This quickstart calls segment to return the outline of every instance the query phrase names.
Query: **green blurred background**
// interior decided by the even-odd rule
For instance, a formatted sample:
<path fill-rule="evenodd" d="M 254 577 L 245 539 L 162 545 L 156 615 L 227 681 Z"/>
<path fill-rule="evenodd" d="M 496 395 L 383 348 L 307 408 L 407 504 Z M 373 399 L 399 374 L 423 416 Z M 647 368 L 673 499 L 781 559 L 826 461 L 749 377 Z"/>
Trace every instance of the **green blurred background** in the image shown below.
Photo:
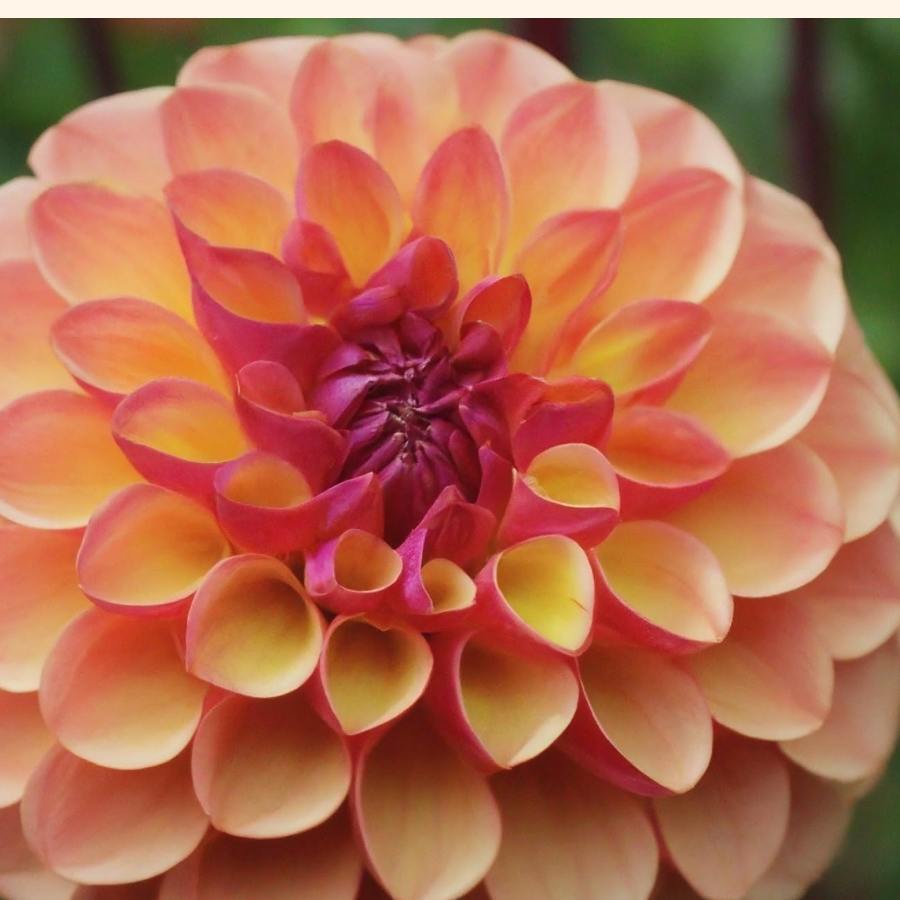
<path fill-rule="evenodd" d="M 25 160 L 34 138 L 65 114 L 103 92 L 172 83 L 181 64 L 199 47 L 279 34 L 336 34 L 349 31 L 387 31 L 406 37 L 424 33 L 454 34 L 477 27 L 512 31 L 548 47 L 584 79 L 613 78 L 650 86 L 676 95 L 707 113 L 718 124 L 749 171 L 802 195 L 815 206 L 842 255 L 851 298 L 873 348 L 897 384 L 900 380 L 900 39 L 900 20 L 651 20 L 357 19 L 105 20 L 21 19 L 0 21 L 0 183 L 27 171 Z M 898 900 L 900 896 L 900 759 L 897 755 L 886 777 L 860 805 L 842 856 L 823 881 L 809 892 L 807 900 Z"/>

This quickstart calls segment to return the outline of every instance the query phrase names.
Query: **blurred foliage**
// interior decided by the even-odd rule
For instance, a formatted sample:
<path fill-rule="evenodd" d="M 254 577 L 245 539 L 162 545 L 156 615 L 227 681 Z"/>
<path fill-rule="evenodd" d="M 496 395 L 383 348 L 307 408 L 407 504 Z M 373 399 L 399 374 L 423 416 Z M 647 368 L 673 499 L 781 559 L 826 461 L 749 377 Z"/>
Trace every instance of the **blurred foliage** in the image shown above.
<path fill-rule="evenodd" d="M 821 24 L 824 103 L 828 120 L 826 155 L 830 166 L 831 215 L 827 225 L 842 255 L 850 296 L 874 349 L 896 381 L 900 381 L 900 183 L 898 144 L 900 133 L 900 19 L 826 21 Z M 675 94 L 708 114 L 718 124 L 749 171 L 790 189 L 795 188 L 788 151 L 791 125 L 788 106 L 791 41 L 790 20 L 583 20 L 570 20 L 571 66 L 582 78 L 632 81 Z M 25 172 L 28 149 L 42 130 L 96 95 L 96 72 L 79 26 L 71 19 L 0 20 L 0 182 Z M 423 33 L 454 34 L 474 28 L 511 29 L 510 21 L 499 19 L 202 19 L 194 20 L 109 20 L 114 62 L 123 90 L 172 82 L 182 63 L 199 47 L 279 34 L 336 34 L 349 31 L 386 31 L 405 37 Z M 838 863 L 809 897 L 818 900 L 896 900 L 900 895 L 900 758 L 895 760 L 885 779 L 860 805 L 851 834 Z"/>

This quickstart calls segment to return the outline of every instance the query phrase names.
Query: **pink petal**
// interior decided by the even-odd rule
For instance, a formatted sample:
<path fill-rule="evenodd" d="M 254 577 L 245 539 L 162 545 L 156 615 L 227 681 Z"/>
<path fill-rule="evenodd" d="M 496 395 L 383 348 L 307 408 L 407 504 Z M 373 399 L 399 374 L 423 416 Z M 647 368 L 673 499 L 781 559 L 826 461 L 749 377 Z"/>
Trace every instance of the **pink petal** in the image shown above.
<path fill-rule="evenodd" d="M 280 837 L 308 830 L 329 818 L 345 799 L 350 785 L 350 758 L 340 738 L 317 717 L 298 693 L 279 698 L 259 700 L 230 696 L 214 707 L 205 717 L 195 739 L 192 760 L 193 783 L 198 797 L 216 829 L 238 836 L 260 838 Z"/>
<path fill-rule="evenodd" d="M 671 522 L 693 533 L 711 548 L 718 558 L 732 593 L 747 596 L 767 596 L 794 589 L 810 581 L 824 570 L 841 545 L 844 532 L 843 510 L 835 481 L 820 458 L 798 441 L 792 441 L 774 450 L 737 460 L 704 495 L 692 501 L 668 517 Z"/>
<path fill-rule="evenodd" d="M 27 395 L 0 409 L 0 514 L 25 525 L 65 529 L 84 525 L 95 508 L 117 489 L 140 479 L 111 438 L 108 409 L 97 400 L 71 392 L 59 390 Z"/>
<path fill-rule="evenodd" d="M 173 759 L 188 745 L 199 721 L 207 686 L 186 673 L 173 630 L 165 620 L 140 621 L 94 608 L 77 617 L 62 634 L 49 655 L 41 676 L 41 709 L 49 728 L 66 748 L 84 760 L 114 769 L 140 769 L 155 766 Z"/>
<path fill-rule="evenodd" d="M 562 757 L 548 753 L 535 761 L 500 776 L 493 782 L 504 819 L 500 852 L 486 879 L 491 900 L 544 900 L 549 897 L 572 900 L 648 900 L 656 876 L 659 854 L 653 829 L 644 810 L 633 798 L 578 769 Z"/>
<path fill-rule="evenodd" d="M 8 693 L 0 689 L 0 809 L 16 803 L 21 799 L 28 778 L 44 754 L 54 742 L 53 737 L 45 724 L 39 707 L 37 693 Z M 0 872 L 4 867 L 0 863 Z"/>
<path fill-rule="evenodd" d="M 0 261 L 14 260 L 25 261 L 31 259 L 32 254 L 30 237 L 27 223 L 31 203 L 42 192 L 43 187 L 37 179 L 21 176 L 0 185 Z"/>
<path fill-rule="evenodd" d="M 456 307 L 454 321 L 459 321 L 460 332 L 470 323 L 482 322 L 492 327 L 497 333 L 506 352 L 511 353 L 520 339 L 529 319 L 531 308 L 531 293 L 526 280 L 519 274 L 503 277 L 489 278 L 477 285 Z"/>
<path fill-rule="evenodd" d="M 372 871 L 395 900 L 451 900 L 478 885 L 496 858 L 501 838 L 500 815 L 487 781 L 464 763 L 417 717 L 406 717 L 361 758 L 352 796 L 358 832 Z"/>
<path fill-rule="evenodd" d="M 101 885 L 140 880 L 160 874 L 189 855 L 197 847 L 207 828 L 207 819 L 194 795 L 190 779 L 189 759 L 186 753 L 163 765 L 134 771 L 106 769 L 84 761 L 61 748 L 50 750 L 31 778 L 22 802 L 22 828 L 30 845 L 50 869 L 73 880 Z"/>

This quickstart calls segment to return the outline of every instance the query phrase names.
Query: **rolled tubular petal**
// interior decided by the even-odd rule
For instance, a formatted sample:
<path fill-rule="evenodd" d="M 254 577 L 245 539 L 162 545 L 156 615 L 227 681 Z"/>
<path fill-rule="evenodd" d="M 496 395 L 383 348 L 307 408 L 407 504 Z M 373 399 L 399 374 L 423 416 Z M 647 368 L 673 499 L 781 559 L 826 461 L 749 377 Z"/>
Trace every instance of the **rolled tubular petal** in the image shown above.
<path fill-rule="evenodd" d="M 745 596 L 768 596 L 796 588 L 810 581 L 824 570 L 841 545 L 844 532 L 844 516 L 835 480 L 821 459 L 799 442 L 792 441 L 776 449 L 736 461 L 708 492 L 671 515 L 670 521 L 699 537 L 717 555 L 731 592 Z M 803 534 L 803 542 L 796 540 L 798 534 Z"/>
<path fill-rule="evenodd" d="M 53 736 L 43 721 L 36 693 L 10 693 L 0 690 L 0 810 L 15 804 L 21 799 L 29 776 L 44 754 L 54 742 Z M 0 858 L 0 872 L 4 868 Z"/>
<path fill-rule="evenodd" d="M 706 775 L 692 791 L 683 795 L 654 800 L 656 817 L 665 846 L 675 866 L 701 896 L 710 900 L 736 900 L 743 897 L 775 860 L 787 831 L 790 809 L 790 786 L 786 763 L 771 747 L 737 738 L 717 739 L 716 753 Z"/>
<path fill-rule="evenodd" d="M 550 896 L 575 900 L 648 900 L 656 877 L 659 853 L 652 826 L 642 807 L 632 797 L 596 779 L 557 756 L 550 754 L 496 778 L 493 783 L 504 820 L 503 838 L 497 859 L 485 880 L 492 900 L 542 900 Z"/>
<path fill-rule="evenodd" d="M 595 646 L 579 658 L 579 667 L 582 691 L 578 709 L 562 743 L 563 748 L 584 766 L 599 776 L 632 792 L 649 795 L 681 793 L 693 787 L 706 770 L 712 749 L 712 723 L 704 696 L 695 680 L 677 661 L 637 648 Z"/>
<path fill-rule="evenodd" d="M 42 673 L 40 692 L 42 713 L 51 731 L 66 748 L 84 760 L 114 769 L 141 769 L 165 763 L 177 756 L 191 740 L 199 720 L 207 686 L 185 672 L 174 633 L 166 620 L 142 621 L 93 609 L 79 616 L 62 634 L 49 656 Z"/>
<path fill-rule="evenodd" d="M 357 616 L 336 618 L 327 630 L 320 666 L 321 687 L 331 715 L 345 734 L 352 735 L 370 730 L 396 718 L 411 707 L 423 694 L 431 675 L 433 660 L 428 643 L 420 634 L 402 626 L 382 626 L 375 620 Z"/>
<path fill-rule="evenodd" d="M 395 900 L 452 900 L 479 884 L 495 860 L 501 840 L 500 814 L 486 779 L 467 766 L 419 717 L 410 716 L 393 728 L 361 758 L 353 793 L 353 806 L 359 835 L 372 872 Z"/>
<path fill-rule="evenodd" d="M 110 412 L 100 401 L 72 392 L 59 390 L 29 394 L 0 409 L 0 515 L 25 525 L 43 528 L 66 529 L 83 526 L 97 505 L 118 489 L 139 480 L 139 476 L 115 444 L 110 433 Z"/>
<path fill-rule="evenodd" d="M 292 572 L 278 560 L 263 555 L 240 555 L 222 561 L 211 570 L 196 593 L 187 620 L 185 663 L 188 670 L 205 681 L 246 696 L 269 697 L 288 693 L 304 683 L 316 668 L 322 644 L 322 619 Z"/>
<path fill-rule="evenodd" d="M 350 785 L 350 759 L 341 739 L 318 718 L 301 695 L 296 692 L 285 697 L 261 700 L 230 696 L 208 711 L 200 726 L 193 746 L 192 767 L 194 788 L 215 829 L 234 835 L 259 839 L 281 837 L 308 830 L 329 818 L 345 799 Z"/>
<path fill-rule="evenodd" d="M 192 595 L 212 566 L 230 554 L 230 548 L 211 512 L 179 494 L 151 485 L 136 485 L 119 492 L 98 510 L 89 523 L 77 561 L 79 581 L 86 594 L 97 603 L 114 611 L 131 615 L 160 615 L 178 610 L 182 602 Z"/>

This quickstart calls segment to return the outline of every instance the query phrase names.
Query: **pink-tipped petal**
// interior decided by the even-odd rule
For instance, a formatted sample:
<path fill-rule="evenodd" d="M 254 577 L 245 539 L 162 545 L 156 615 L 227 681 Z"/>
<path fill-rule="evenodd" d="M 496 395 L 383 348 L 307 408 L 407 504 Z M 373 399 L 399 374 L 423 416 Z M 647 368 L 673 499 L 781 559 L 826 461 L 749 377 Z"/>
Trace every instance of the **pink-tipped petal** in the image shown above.
<path fill-rule="evenodd" d="M 471 323 L 482 322 L 490 326 L 497 332 L 505 352 L 511 353 L 517 344 L 527 324 L 531 310 L 531 290 L 523 276 L 517 274 L 504 277 L 490 278 L 479 284 L 459 303 L 454 320 L 459 322 L 460 331 Z"/>
<path fill-rule="evenodd" d="M 110 413 L 106 406 L 95 399 L 68 391 L 58 390 L 27 395 L 0 409 L 0 514 L 22 524 L 36 527 L 65 529 L 83 526 L 95 508 L 117 489 L 140 480 L 138 475 L 115 444 L 110 431 Z"/>
<path fill-rule="evenodd" d="M 60 747 L 50 751 L 31 777 L 22 802 L 22 823 L 26 838 L 42 861 L 54 872 L 77 881 L 95 884 L 112 884 L 141 880 L 158 875 L 184 859 L 197 847 L 207 829 L 207 818 L 194 795 L 190 777 L 190 760 L 186 753 L 163 765 L 132 771 L 113 770 L 87 763 Z"/>
<path fill-rule="evenodd" d="M 53 736 L 42 718 L 36 693 L 10 693 L 0 690 L 0 809 L 10 806 L 20 801 L 30 774 L 53 743 Z"/>
<path fill-rule="evenodd" d="M 27 261 L 32 258 L 31 244 L 28 227 L 29 209 L 31 204 L 42 192 L 45 186 L 35 178 L 21 176 L 0 185 L 0 261 L 5 262 L 9 260 Z"/>
<path fill-rule="evenodd" d="M 188 745 L 199 721 L 207 686 L 186 673 L 173 632 L 166 620 L 139 621 L 93 608 L 77 618 L 62 634 L 49 656 L 41 676 L 41 709 L 49 728 L 69 751 L 90 762 L 115 769 L 140 769 L 155 766 L 173 759 Z"/>
<path fill-rule="evenodd" d="M 765 745 L 722 735 L 717 741 L 716 752 L 705 776 L 693 790 L 685 795 L 656 799 L 655 810 L 662 838 L 675 866 L 700 895 L 711 900 L 740 900 L 775 860 L 786 834 L 790 807 L 790 788 L 787 767 L 776 751 Z"/>
<path fill-rule="evenodd" d="M 230 553 L 230 548 L 211 513 L 205 508 L 178 494 L 155 485 L 133 485 L 117 493 L 93 516 L 87 528 L 77 562 L 79 581 L 84 592 L 100 605 L 128 615 L 155 615 L 175 610 L 194 593 L 209 569 Z"/>
<path fill-rule="evenodd" d="M 648 900 L 657 872 L 659 852 L 651 823 L 643 809 L 632 797 L 579 770 L 564 758 L 547 753 L 535 761 L 500 776 L 493 782 L 504 820 L 500 852 L 485 881 L 492 900 L 544 900 L 549 897 L 570 900 Z"/>
<path fill-rule="evenodd" d="M 837 486 L 833 477 L 821 459 L 798 441 L 793 441 L 773 450 L 735 461 L 727 472 L 703 495 L 669 516 L 671 522 L 693 533 L 711 548 L 718 558 L 732 593 L 751 597 L 773 595 L 796 588 L 810 581 L 824 570 L 841 545 L 844 532 L 844 517 Z M 803 534 L 803 542 L 797 542 L 797 534 Z"/>
<path fill-rule="evenodd" d="M 501 841 L 500 815 L 487 781 L 463 762 L 419 717 L 406 717 L 361 758 L 352 796 L 358 831 L 373 873 L 395 900 L 452 900 L 478 885 L 494 861 Z"/>
<path fill-rule="evenodd" d="M 194 788 L 214 827 L 229 834 L 260 839 L 281 837 L 307 830 L 323 822 L 336 811 L 348 793 L 351 772 L 350 759 L 341 739 L 320 720 L 299 693 L 263 700 L 231 696 L 214 707 L 202 721 L 193 746 L 192 765 Z"/>
<path fill-rule="evenodd" d="M 187 621 L 185 665 L 195 675 L 226 690 L 253 697 L 270 697 L 289 693 L 304 683 L 316 668 L 322 644 L 321 618 L 293 573 L 281 562 L 269 556 L 241 555 L 223 561 L 210 571 L 194 597 Z"/>

